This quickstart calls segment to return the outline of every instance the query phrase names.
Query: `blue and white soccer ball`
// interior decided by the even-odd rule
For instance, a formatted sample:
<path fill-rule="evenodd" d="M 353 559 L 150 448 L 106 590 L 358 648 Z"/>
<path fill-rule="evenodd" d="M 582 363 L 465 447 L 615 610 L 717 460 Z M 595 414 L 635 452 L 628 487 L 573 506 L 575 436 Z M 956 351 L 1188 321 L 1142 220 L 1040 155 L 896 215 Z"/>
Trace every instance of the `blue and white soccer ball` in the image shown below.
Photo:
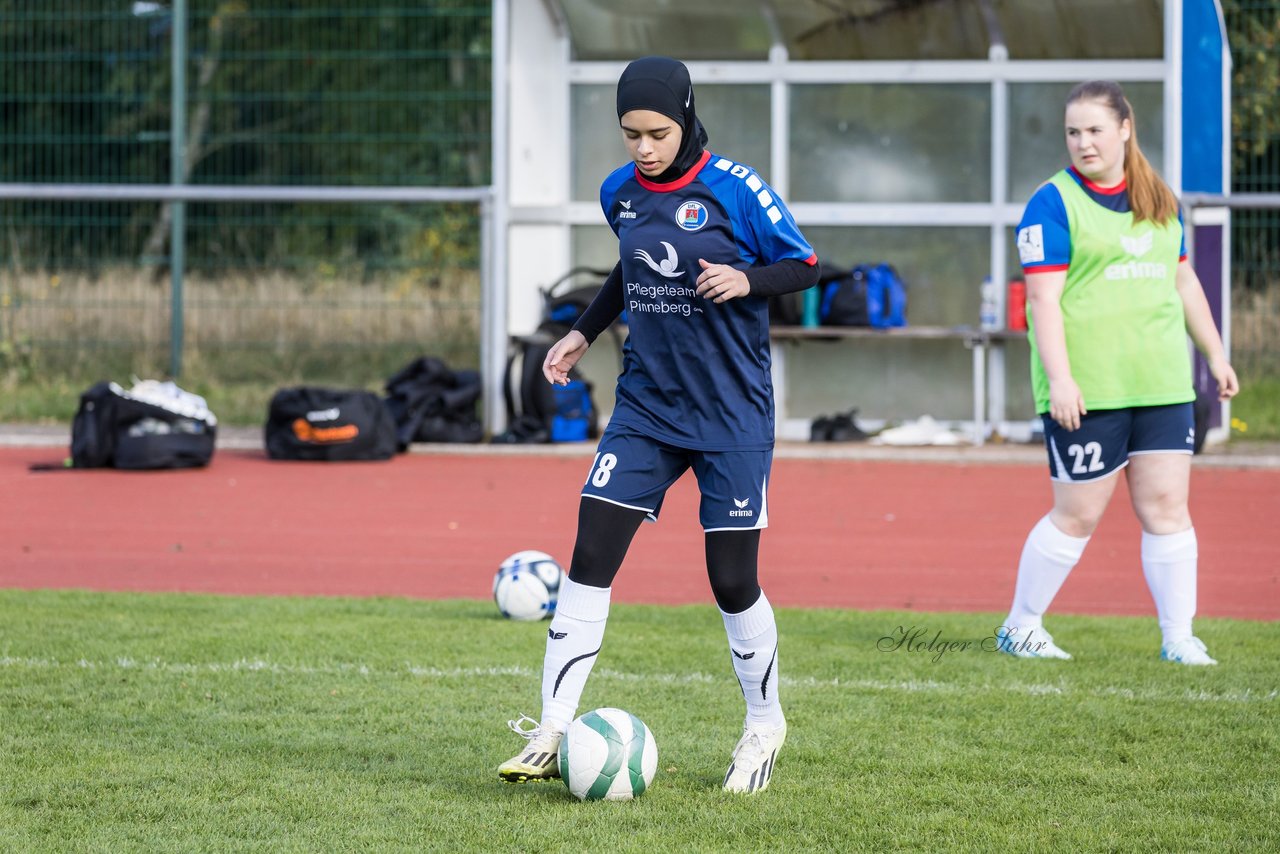
<path fill-rule="evenodd" d="M 616 708 L 600 708 L 583 714 L 570 724 L 561 742 L 558 759 L 561 777 L 571 793 L 580 800 L 629 800 L 643 793 L 651 783 L 656 772 L 658 757 L 656 741 L 647 726 L 633 714 Z"/>
<path fill-rule="evenodd" d="M 560 565 L 549 555 L 541 551 L 525 550 L 513 554 L 503 561 L 495 576 L 493 586 L 493 598 L 502 615 L 512 620 L 535 621 L 548 617 L 554 612 L 564 572 Z"/>

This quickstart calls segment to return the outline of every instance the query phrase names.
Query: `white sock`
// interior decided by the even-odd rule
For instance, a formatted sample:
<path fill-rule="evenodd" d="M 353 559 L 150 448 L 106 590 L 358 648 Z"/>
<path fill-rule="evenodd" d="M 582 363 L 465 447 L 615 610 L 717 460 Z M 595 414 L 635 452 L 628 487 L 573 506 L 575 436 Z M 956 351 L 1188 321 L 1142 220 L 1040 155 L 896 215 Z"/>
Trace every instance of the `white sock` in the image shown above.
<path fill-rule="evenodd" d="M 1056 527 L 1047 514 L 1033 527 L 1026 540 L 1020 559 L 1013 603 L 1005 626 L 1020 629 L 1019 636 L 1026 637 L 1028 631 L 1041 628 L 1043 615 L 1083 553 L 1090 537 L 1070 537 Z"/>
<path fill-rule="evenodd" d="M 1164 644 L 1168 645 L 1192 636 L 1192 620 L 1196 611 L 1198 546 L 1194 527 L 1182 532 L 1165 535 L 1155 535 L 1143 532 L 1141 542 L 1141 556 L 1145 578 L 1156 606 Z"/>
<path fill-rule="evenodd" d="M 608 615 L 611 589 L 594 587 L 574 582 L 566 577 L 562 582 L 554 615 L 550 624 L 543 669 L 541 727 L 565 731 L 574 718 L 585 684 L 601 648 Z"/>
<path fill-rule="evenodd" d="M 733 666 L 746 701 L 746 725 L 773 728 L 783 725 L 784 719 L 778 695 L 777 629 L 772 608 L 762 590 L 757 602 L 743 612 L 732 614 L 721 611 L 731 651 Z"/>

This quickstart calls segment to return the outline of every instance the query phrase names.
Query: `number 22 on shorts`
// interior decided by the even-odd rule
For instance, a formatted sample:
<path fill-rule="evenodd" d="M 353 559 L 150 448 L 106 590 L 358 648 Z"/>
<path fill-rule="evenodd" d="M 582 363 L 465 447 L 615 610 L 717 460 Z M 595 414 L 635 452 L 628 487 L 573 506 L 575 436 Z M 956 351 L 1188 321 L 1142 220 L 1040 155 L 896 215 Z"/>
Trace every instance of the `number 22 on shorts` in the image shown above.
<path fill-rule="evenodd" d="M 1080 474 L 1102 470 L 1106 466 L 1102 460 L 1102 451 L 1100 443 L 1092 441 L 1082 446 L 1078 444 L 1071 444 L 1067 450 L 1069 455 L 1073 458 L 1072 474 Z M 1085 459 L 1086 454 L 1090 458 L 1086 469 Z"/>
<path fill-rule="evenodd" d="M 593 461 L 593 465 L 588 477 L 588 482 L 597 487 L 603 487 L 609 482 L 612 471 L 616 466 L 618 461 L 616 456 L 612 453 L 597 453 Z"/>

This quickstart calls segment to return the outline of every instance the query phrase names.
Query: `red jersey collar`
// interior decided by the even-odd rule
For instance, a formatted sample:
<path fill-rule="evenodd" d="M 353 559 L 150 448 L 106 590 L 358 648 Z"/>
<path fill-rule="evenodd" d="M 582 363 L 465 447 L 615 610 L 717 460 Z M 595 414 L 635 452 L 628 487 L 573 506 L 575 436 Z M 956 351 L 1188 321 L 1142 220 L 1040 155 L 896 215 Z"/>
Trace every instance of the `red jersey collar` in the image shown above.
<path fill-rule="evenodd" d="M 636 166 L 635 171 L 635 177 L 639 184 L 645 189 L 656 192 L 669 192 L 681 189 L 691 183 L 697 176 L 701 170 L 709 161 L 711 154 L 710 150 L 705 150 L 699 160 L 678 179 L 667 183 L 657 183 L 647 179 L 641 174 Z"/>
<path fill-rule="evenodd" d="M 1094 182 L 1079 172 L 1074 166 L 1067 167 L 1085 187 L 1097 193 L 1105 195 L 1117 195 L 1127 190 L 1127 183 L 1124 178 L 1116 185 L 1109 187 L 1104 187 Z"/>

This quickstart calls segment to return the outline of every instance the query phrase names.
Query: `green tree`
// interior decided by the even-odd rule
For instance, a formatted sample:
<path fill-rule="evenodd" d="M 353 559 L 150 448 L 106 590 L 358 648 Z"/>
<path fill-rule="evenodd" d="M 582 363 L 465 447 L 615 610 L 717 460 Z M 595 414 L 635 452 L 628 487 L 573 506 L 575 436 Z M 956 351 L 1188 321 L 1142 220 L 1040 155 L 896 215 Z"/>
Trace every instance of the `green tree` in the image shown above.
<path fill-rule="evenodd" d="M 1280 23 L 1280 5 L 1275 2 L 1248 2 L 1244 0 L 1224 0 L 1223 8 L 1233 66 L 1232 89 L 1233 185 L 1237 191 L 1274 192 L 1280 189 L 1280 171 L 1267 172 L 1267 168 L 1280 162 Z"/>

